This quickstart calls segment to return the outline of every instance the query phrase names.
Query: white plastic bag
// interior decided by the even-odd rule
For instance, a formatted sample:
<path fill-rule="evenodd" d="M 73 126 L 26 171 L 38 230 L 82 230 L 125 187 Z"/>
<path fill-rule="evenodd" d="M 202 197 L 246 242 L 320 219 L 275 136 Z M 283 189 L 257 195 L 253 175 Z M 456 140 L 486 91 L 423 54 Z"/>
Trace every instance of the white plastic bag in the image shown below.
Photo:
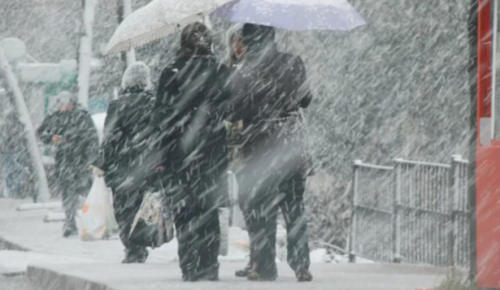
<path fill-rule="evenodd" d="M 166 207 L 163 196 L 160 192 L 148 192 L 145 195 L 140 208 L 135 217 L 129 233 L 130 240 L 137 244 L 154 248 L 159 247 L 163 244 L 171 241 L 174 237 L 174 225 L 172 212 Z"/>
<path fill-rule="evenodd" d="M 118 226 L 114 214 L 112 194 L 111 189 L 107 188 L 103 177 L 98 176 L 94 176 L 93 183 L 82 210 L 77 219 L 77 223 L 81 240 L 86 241 L 93 241 L 103 239 L 118 231 Z"/>

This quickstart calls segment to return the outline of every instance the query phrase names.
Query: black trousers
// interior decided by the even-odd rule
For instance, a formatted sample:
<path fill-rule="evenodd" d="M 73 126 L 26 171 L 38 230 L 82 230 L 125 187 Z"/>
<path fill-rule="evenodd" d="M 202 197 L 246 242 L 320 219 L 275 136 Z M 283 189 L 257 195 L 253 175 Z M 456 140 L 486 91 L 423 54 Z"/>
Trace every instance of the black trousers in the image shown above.
<path fill-rule="evenodd" d="M 201 277 L 213 271 L 218 271 L 219 266 L 218 259 L 220 243 L 220 233 L 219 214 L 217 208 L 207 210 L 200 208 L 187 205 L 178 209 L 175 215 L 175 224 L 178 243 L 178 251 L 180 267 L 184 276 L 188 276 Z"/>
<path fill-rule="evenodd" d="M 78 168 L 74 168 L 66 166 L 63 164 L 58 164 L 57 173 L 57 187 L 59 192 L 61 192 L 63 208 L 66 216 L 64 227 L 66 229 L 76 230 L 76 226 L 75 217 L 79 200 L 79 196 L 87 196 L 90 190 L 91 184 L 91 180 L 89 174 L 84 171 L 84 167 Z"/>
<path fill-rule="evenodd" d="M 122 243 L 128 251 L 132 251 L 137 250 L 140 248 L 144 248 L 144 246 L 136 245 L 130 241 L 129 237 L 131 228 L 135 217 L 139 210 L 141 206 L 144 196 L 144 191 L 140 190 L 129 191 L 119 188 L 120 189 L 112 188 L 113 194 L 113 204 L 115 215 L 116 220 L 119 227 L 119 235 Z"/>
<path fill-rule="evenodd" d="M 284 177 L 269 176 L 265 182 L 255 182 L 253 186 L 245 186 L 240 192 L 240 206 L 243 212 L 250 239 L 250 256 L 251 262 L 256 264 L 256 271 L 263 275 L 276 276 L 276 267 L 275 263 L 276 255 L 276 244 L 277 216 L 280 208 L 285 219 L 287 234 L 287 260 L 291 268 L 295 271 L 308 270 L 310 263 L 307 228 L 307 220 L 304 207 L 305 178 L 303 174 L 292 174 Z M 240 176 L 240 180 L 248 177 Z"/>

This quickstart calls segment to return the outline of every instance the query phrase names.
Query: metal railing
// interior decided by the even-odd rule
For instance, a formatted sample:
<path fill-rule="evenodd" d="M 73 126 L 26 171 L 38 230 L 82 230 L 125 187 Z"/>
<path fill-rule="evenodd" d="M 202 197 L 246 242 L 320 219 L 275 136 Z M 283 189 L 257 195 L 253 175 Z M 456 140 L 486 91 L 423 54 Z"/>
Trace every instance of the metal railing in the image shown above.
<path fill-rule="evenodd" d="M 469 266 L 471 250 L 470 239 L 470 207 L 468 203 L 468 170 L 469 162 L 457 155 L 452 158 L 451 178 L 450 185 L 453 196 L 452 199 L 452 221 L 451 221 L 453 229 L 452 231 L 453 235 L 449 245 L 453 249 L 452 258 L 452 265 L 457 265 L 465 268 Z"/>
<path fill-rule="evenodd" d="M 352 205 L 351 226 L 349 241 L 349 251 L 350 261 L 354 262 L 357 255 L 374 260 L 390 262 L 409 262 L 429 264 L 439 266 L 456 266 L 467 267 L 469 259 L 469 227 L 467 199 L 467 161 L 458 156 L 453 156 L 451 165 L 395 159 L 393 167 L 366 164 L 358 160 L 354 162 L 353 183 L 351 201 Z"/>
<path fill-rule="evenodd" d="M 358 160 L 354 162 L 354 177 L 352 189 L 353 193 L 351 197 L 352 207 L 351 215 L 352 225 L 350 235 L 350 261 L 355 261 L 355 253 L 377 260 L 389 261 L 392 256 L 391 242 L 392 238 L 392 233 L 393 205 L 392 201 L 393 167 L 378 166 L 363 163 Z"/>

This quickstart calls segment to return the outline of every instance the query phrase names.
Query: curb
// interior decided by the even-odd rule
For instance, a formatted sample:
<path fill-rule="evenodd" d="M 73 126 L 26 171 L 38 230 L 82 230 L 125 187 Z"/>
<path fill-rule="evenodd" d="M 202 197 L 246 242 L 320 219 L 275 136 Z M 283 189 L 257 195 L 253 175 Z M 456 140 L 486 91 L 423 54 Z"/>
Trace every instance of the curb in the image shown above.
<path fill-rule="evenodd" d="M 7 250 L 20 251 L 27 252 L 31 251 L 31 250 L 25 247 L 10 241 L 7 239 L 1 236 L 0 237 L 0 250 Z"/>
<path fill-rule="evenodd" d="M 38 285 L 41 289 L 50 290 L 79 290 L 83 289 L 88 290 L 117 290 L 109 287 L 103 283 L 92 281 L 66 274 L 62 273 L 49 269 L 37 266 L 28 266 L 26 276 L 30 281 L 32 285 Z"/>

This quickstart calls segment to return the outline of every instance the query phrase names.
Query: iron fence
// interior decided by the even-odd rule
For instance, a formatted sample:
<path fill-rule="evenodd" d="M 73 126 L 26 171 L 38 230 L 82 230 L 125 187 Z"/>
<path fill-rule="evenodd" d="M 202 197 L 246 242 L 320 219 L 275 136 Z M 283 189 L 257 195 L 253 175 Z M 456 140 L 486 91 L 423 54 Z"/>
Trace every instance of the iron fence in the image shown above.
<path fill-rule="evenodd" d="M 354 179 L 352 189 L 352 208 L 351 215 L 352 225 L 350 235 L 350 260 L 354 262 L 356 253 L 371 259 L 387 261 L 391 259 L 392 255 L 391 242 L 392 228 L 391 223 L 393 216 L 392 189 L 393 167 L 380 166 L 365 164 L 360 161 L 355 161 L 354 166 Z"/>
<path fill-rule="evenodd" d="M 453 265 L 457 265 L 465 268 L 469 266 L 471 253 L 470 236 L 470 207 L 468 203 L 468 161 L 463 159 L 457 155 L 452 158 L 451 190 L 453 194 L 452 207 L 452 214 L 453 238 L 451 242 L 451 247 L 453 250 L 452 257 L 454 258 Z"/>
<path fill-rule="evenodd" d="M 353 183 L 351 200 L 352 206 L 351 227 L 349 241 L 350 260 L 354 262 L 357 255 L 378 261 L 423 263 L 439 266 L 458 266 L 467 267 L 469 259 L 469 210 L 467 204 L 467 161 L 458 156 L 453 156 L 451 164 L 430 163 L 396 159 L 393 167 L 368 164 L 358 161 L 354 162 Z"/>

